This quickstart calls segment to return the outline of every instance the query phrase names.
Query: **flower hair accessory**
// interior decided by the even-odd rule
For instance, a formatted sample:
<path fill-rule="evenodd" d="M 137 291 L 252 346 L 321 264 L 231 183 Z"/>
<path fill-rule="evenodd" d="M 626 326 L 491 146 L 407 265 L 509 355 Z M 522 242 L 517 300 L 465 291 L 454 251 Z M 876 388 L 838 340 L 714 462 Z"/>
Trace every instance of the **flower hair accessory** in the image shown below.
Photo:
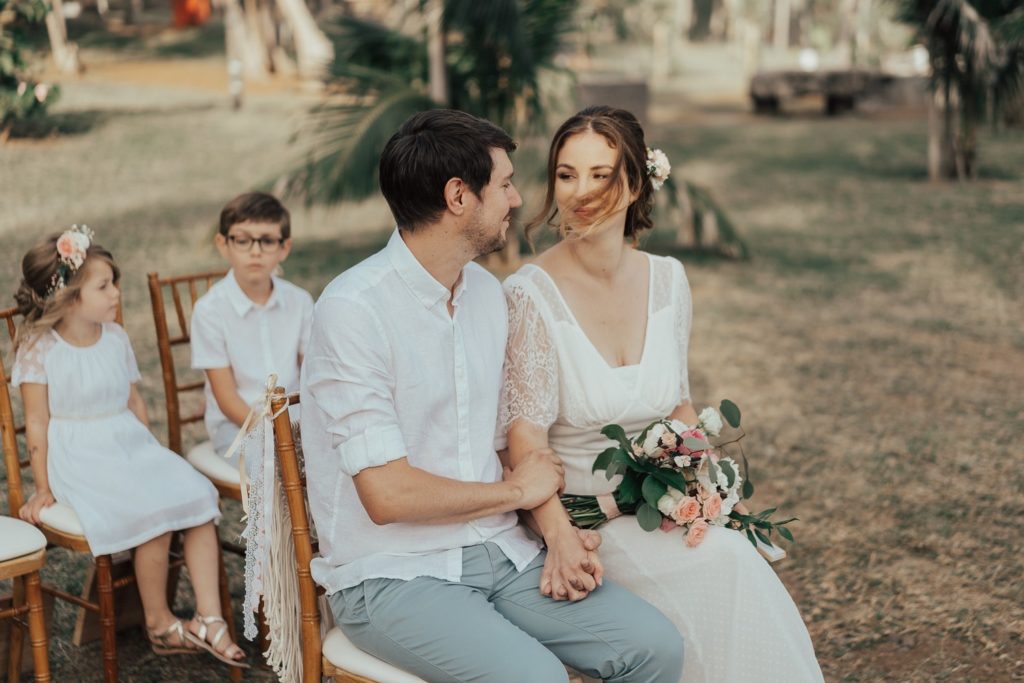
<path fill-rule="evenodd" d="M 52 278 L 47 294 L 48 297 L 66 286 L 69 279 L 85 262 L 88 249 L 92 242 L 95 233 L 85 225 L 74 225 L 59 236 L 56 245 L 58 257 L 57 269 Z"/>
<path fill-rule="evenodd" d="M 658 192 L 671 173 L 671 165 L 666 155 L 662 150 L 647 148 L 646 170 L 651 179 L 653 189 Z"/>

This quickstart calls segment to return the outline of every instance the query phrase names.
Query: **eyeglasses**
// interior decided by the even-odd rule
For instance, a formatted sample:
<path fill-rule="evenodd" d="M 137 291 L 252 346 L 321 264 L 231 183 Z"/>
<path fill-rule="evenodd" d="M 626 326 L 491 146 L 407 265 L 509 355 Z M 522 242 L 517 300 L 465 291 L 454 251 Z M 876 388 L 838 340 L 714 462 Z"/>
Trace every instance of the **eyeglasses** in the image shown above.
<path fill-rule="evenodd" d="M 263 253 L 272 253 L 277 251 L 285 242 L 285 238 L 277 238 L 266 236 L 256 239 L 246 235 L 240 236 L 232 235 L 228 235 L 227 240 L 237 252 L 249 252 L 254 243 L 259 245 L 260 249 Z"/>

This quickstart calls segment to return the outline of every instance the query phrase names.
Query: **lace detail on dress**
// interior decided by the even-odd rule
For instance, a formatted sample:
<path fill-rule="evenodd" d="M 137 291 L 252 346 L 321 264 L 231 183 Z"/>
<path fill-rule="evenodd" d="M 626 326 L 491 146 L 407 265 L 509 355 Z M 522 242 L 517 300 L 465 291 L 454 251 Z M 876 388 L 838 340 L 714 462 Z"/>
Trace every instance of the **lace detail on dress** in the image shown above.
<path fill-rule="evenodd" d="M 666 265 L 672 265 L 675 272 L 675 286 L 671 288 L 675 296 L 676 313 L 675 317 L 677 341 L 680 357 L 680 401 L 690 400 L 690 395 L 688 377 L 688 344 L 692 320 L 692 301 L 690 289 L 684 268 L 681 263 L 674 260 L 666 261 Z"/>
<path fill-rule="evenodd" d="M 524 419 L 547 430 L 558 416 L 558 365 L 556 351 L 537 306 L 527 293 L 521 283 L 506 284 L 506 292 L 509 314 L 509 336 L 506 349 L 505 370 L 505 380 L 499 412 L 499 433 L 504 434 L 517 419 Z"/>
<path fill-rule="evenodd" d="M 23 383 L 32 383 L 47 384 L 45 362 L 47 355 L 56 343 L 56 338 L 50 330 L 42 333 L 34 339 L 28 340 L 19 347 L 12 370 L 12 378 L 11 383 L 12 387 L 17 387 Z"/>
<path fill-rule="evenodd" d="M 650 260 L 650 266 L 653 270 L 651 275 L 652 287 L 649 313 L 652 315 L 673 304 L 673 292 L 674 272 L 673 261 L 667 258 L 653 257 Z"/>
<path fill-rule="evenodd" d="M 535 265 L 521 271 L 521 275 L 529 280 L 539 294 L 552 318 L 556 322 L 573 322 L 574 319 L 557 287 L 548 274 Z"/>

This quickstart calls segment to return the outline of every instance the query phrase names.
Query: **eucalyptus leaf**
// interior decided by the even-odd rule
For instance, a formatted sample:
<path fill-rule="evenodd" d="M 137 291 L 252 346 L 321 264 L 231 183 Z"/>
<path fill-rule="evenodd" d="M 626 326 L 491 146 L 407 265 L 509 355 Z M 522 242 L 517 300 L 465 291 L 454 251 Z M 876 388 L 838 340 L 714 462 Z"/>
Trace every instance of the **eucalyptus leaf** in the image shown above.
<path fill-rule="evenodd" d="M 608 438 L 619 442 L 620 446 L 626 451 L 631 451 L 631 445 L 623 428 L 616 424 L 609 424 L 601 430 L 601 433 Z"/>
<path fill-rule="evenodd" d="M 727 488 L 731 489 L 735 482 L 737 474 L 731 463 L 727 460 L 723 459 L 718 463 L 727 479 Z"/>
<path fill-rule="evenodd" d="M 606 449 L 596 458 L 592 467 L 592 472 L 596 472 L 598 470 L 604 470 L 611 462 L 615 451 L 620 449 L 617 447 L 610 447 Z"/>
<path fill-rule="evenodd" d="M 683 445 L 687 448 L 693 451 L 702 451 L 712 449 L 713 447 L 710 443 L 705 440 L 699 439 L 695 437 L 685 437 L 683 440 Z"/>
<path fill-rule="evenodd" d="M 712 484 L 718 486 L 718 481 L 717 471 L 711 462 L 707 462 L 706 467 L 709 479 Z"/>
<path fill-rule="evenodd" d="M 789 541 L 794 541 L 792 533 L 784 526 L 778 526 L 777 528 L 781 536 Z"/>
<path fill-rule="evenodd" d="M 742 488 L 742 498 L 747 499 L 753 498 L 754 490 L 754 486 L 749 478 L 743 481 Z"/>
<path fill-rule="evenodd" d="M 625 502 L 631 504 L 636 502 L 641 497 L 641 484 L 638 476 L 634 473 L 627 471 L 618 487 L 618 496 Z"/>
<path fill-rule="evenodd" d="M 767 545 L 773 545 L 770 539 L 764 534 L 760 531 L 755 529 L 754 532 L 757 538 Z"/>
<path fill-rule="evenodd" d="M 725 398 L 720 404 L 719 411 L 730 426 L 737 428 L 740 426 L 741 418 L 741 413 L 739 408 L 735 403 Z"/>
<path fill-rule="evenodd" d="M 667 493 L 667 486 L 653 476 L 649 476 L 643 480 L 642 489 L 642 494 L 644 499 L 648 504 L 657 509 L 658 501 Z"/>
<path fill-rule="evenodd" d="M 662 520 L 662 514 L 655 508 L 644 502 L 637 509 L 636 515 L 640 527 L 646 531 L 650 532 L 660 527 Z"/>
<path fill-rule="evenodd" d="M 752 544 L 756 549 L 757 545 L 756 539 L 752 531 L 749 528 L 745 530 L 746 535 Z"/>

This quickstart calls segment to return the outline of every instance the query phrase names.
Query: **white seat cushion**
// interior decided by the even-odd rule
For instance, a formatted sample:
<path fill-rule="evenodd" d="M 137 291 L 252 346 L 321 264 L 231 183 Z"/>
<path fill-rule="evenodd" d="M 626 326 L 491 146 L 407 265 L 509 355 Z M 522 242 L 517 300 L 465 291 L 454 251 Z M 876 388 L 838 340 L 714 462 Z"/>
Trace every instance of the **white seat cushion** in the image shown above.
<path fill-rule="evenodd" d="M 324 657 L 335 666 L 353 674 L 365 677 L 381 683 L 425 683 L 422 679 L 401 670 L 359 649 L 349 641 L 342 631 L 335 627 L 329 631 L 323 641 L 322 650 Z"/>
<path fill-rule="evenodd" d="M 34 553 L 46 547 L 46 538 L 35 526 L 21 520 L 6 516 L 0 516 L 0 562 L 20 557 Z"/>
<path fill-rule="evenodd" d="M 193 448 L 186 454 L 186 460 L 209 479 L 240 486 L 240 474 L 237 466 L 233 465 L 226 459 L 216 453 L 210 441 L 204 441 Z"/>
<path fill-rule="evenodd" d="M 84 536 L 84 531 L 77 515 L 71 507 L 60 503 L 55 503 L 54 505 L 44 508 L 40 511 L 40 520 L 47 526 L 70 535 Z"/>

